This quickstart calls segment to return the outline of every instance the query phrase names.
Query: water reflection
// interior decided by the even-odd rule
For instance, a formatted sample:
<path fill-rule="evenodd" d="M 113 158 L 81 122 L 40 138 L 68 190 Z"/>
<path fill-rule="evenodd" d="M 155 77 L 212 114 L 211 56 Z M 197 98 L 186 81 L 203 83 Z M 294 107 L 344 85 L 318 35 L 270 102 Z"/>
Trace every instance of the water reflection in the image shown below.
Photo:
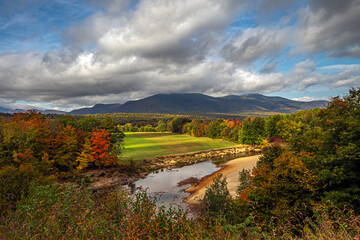
<path fill-rule="evenodd" d="M 147 191 L 151 197 L 157 197 L 157 202 L 158 206 L 163 206 L 168 207 L 171 205 L 176 205 L 186 209 L 187 205 L 181 201 L 190 194 L 183 191 L 191 185 L 191 184 L 216 171 L 220 169 L 220 167 L 218 167 L 210 160 L 208 161 L 199 163 L 179 168 L 175 168 L 170 170 L 165 169 L 165 170 L 155 173 L 149 174 L 146 178 L 138 180 L 134 183 L 136 188 L 141 188 Z"/>
<path fill-rule="evenodd" d="M 230 159 L 224 158 L 219 160 L 211 160 L 179 168 L 175 168 L 170 170 L 166 169 L 149 174 L 146 178 L 138 180 L 129 186 L 132 193 L 136 190 L 140 188 L 147 191 L 151 197 L 157 197 L 157 206 L 163 206 L 168 207 L 172 205 L 177 205 L 184 209 L 188 208 L 187 204 L 183 203 L 183 199 L 190 195 L 183 191 L 192 185 L 191 184 L 198 182 L 204 177 L 213 173 L 220 169 L 217 165 L 227 162 Z M 259 153 L 254 152 L 244 152 L 246 153 L 237 154 L 237 158 L 251 156 Z"/>

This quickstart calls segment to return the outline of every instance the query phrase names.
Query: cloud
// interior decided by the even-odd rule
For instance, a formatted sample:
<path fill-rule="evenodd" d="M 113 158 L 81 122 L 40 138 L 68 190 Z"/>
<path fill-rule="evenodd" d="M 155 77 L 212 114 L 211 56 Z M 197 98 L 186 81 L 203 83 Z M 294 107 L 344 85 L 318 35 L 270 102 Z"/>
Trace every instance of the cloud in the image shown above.
<path fill-rule="evenodd" d="M 355 70 L 359 71 L 360 69 L 360 64 L 334 64 L 336 65 L 331 65 L 320 67 L 317 69 L 332 70 L 330 69 L 341 70 L 352 70 L 357 71 Z"/>
<path fill-rule="evenodd" d="M 267 58 L 277 54 L 283 50 L 291 39 L 291 32 L 290 28 L 285 28 L 281 29 L 257 27 L 258 28 L 249 28 L 244 31 L 231 39 L 231 41 L 223 47 L 222 51 L 222 55 L 228 60 L 237 63 L 241 65 L 248 65 L 257 60 L 263 58 Z"/>
<path fill-rule="evenodd" d="M 274 63 L 270 62 L 266 64 L 260 71 L 260 73 L 269 73 L 274 72 L 277 66 L 277 63 Z"/>
<path fill-rule="evenodd" d="M 56 109 L 71 109 L 84 106 L 89 106 L 98 103 L 121 103 L 131 99 L 143 98 L 156 93 L 173 92 L 199 92 L 215 96 L 221 96 L 231 94 L 243 94 L 251 92 L 264 93 L 278 92 L 297 86 L 298 89 L 305 90 L 312 86 L 324 84 L 334 88 L 349 85 L 355 85 L 360 83 L 359 75 L 360 71 L 356 64 L 352 67 L 343 67 L 338 75 L 330 76 L 319 73 L 315 63 L 309 59 L 295 65 L 289 73 L 285 74 L 277 72 L 267 73 L 258 73 L 240 67 L 235 63 L 221 59 L 208 58 L 200 63 L 191 66 L 178 64 L 166 65 L 142 58 L 130 57 L 114 61 L 103 56 L 89 52 L 85 52 L 75 56 L 68 56 L 64 53 L 59 53 L 50 59 L 35 53 L 23 55 L 12 54 L 0 56 L 0 81 L 2 85 L 0 92 L 0 99 L 9 99 L 15 102 L 20 96 L 23 100 L 35 102 L 51 102 Z M 322 66 L 322 70 L 328 68 L 341 68 L 336 66 Z M 51 66 L 58 66 L 58 68 L 48 68 L 49 61 Z"/>
<path fill-rule="evenodd" d="M 293 98 L 290 100 L 300 101 L 307 102 L 319 100 L 327 100 L 330 98 L 328 97 L 319 98 L 315 97 L 309 96 L 304 96 L 302 97 L 297 98 Z"/>
<path fill-rule="evenodd" d="M 87 0 L 91 7 L 83 3 L 78 5 L 68 0 L 60 0 L 55 2 L 65 4 L 67 9 L 73 6 L 75 11 L 71 14 L 76 20 L 68 22 L 70 27 L 60 26 L 63 45 L 59 48 L 40 51 L 5 53 L 0 54 L 0 104 L 19 104 L 17 100 L 32 102 L 48 102 L 57 109 L 69 109 L 101 103 L 114 103 L 146 97 L 153 94 L 172 92 L 199 92 L 217 96 L 232 94 L 243 94 L 251 92 L 268 93 L 295 89 L 302 91 L 318 85 L 334 88 L 359 85 L 360 69 L 357 64 L 339 64 L 317 67 L 317 58 L 313 55 L 321 51 L 335 58 L 356 57 L 360 54 L 358 17 L 359 7 L 354 1 L 346 1 L 340 7 L 333 1 L 310 1 L 309 5 L 296 12 L 287 13 L 298 4 L 291 0 L 256 1 L 252 3 L 241 0 L 220 1 L 216 0 L 142 0 L 138 1 L 96 0 Z M 283 19 L 276 22 L 256 22 L 256 14 L 265 14 L 274 13 L 274 18 Z M 86 9 L 87 17 L 82 16 L 79 9 Z M 10 28 L 14 24 L 10 21 L 3 27 Z M 42 0 L 38 0 L 36 10 L 41 6 Z M 52 42 L 40 31 L 46 41 Z M 54 24 L 59 14 L 51 20 Z M 281 6 L 286 6 L 288 10 L 281 10 Z M 297 20 L 292 19 L 294 14 L 298 16 Z M 40 27 L 47 30 L 48 25 Z M 251 24 L 245 23 L 251 18 Z M 295 55 L 287 54 L 288 50 Z M 42 19 L 46 14 L 40 14 Z"/>
<path fill-rule="evenodd" d="M 300 77 L 307 75 L 307 74 L 313 72 L 316 68 L 316 66 L 313 60 L 307 59 L 307 60 L 297 63 L 294 67 L 293 73 L 295 74 L 293 75 L 302 76 Z"/>
<path fill-rule="evenodd" d="M 153 59 L 160 59 L 173 62 L 174 61 L 178 62 L 201 61 L 212 47 L 217 44 L 221 40 L 218 36 L 232 21 L 238 7 L 236 3 L 240 3 L 242 1 L 223 1 L 207 0 L 194 1 L 190 0 L 184 1 L 171 1 L 165 4 L 163 0 L 156 0 L 152 1 L 142 1 L 138 4 L 135 12 L 127 18 L 126 24 L 120 25 L 109 30 L 98 41 L 98 46 L 100 50 L 106 54 L 111 55 L 116 57 L 133 55 Z"/>
<path fill-rule="evenodd" d="M 347 86 L 349 87 L 358 85 L 360 82 L 360 69 L 359 64 L 343 65 L 333 65 L 325 66 L 317 68 L 316 63 L 308 59 L 295 65 L 294 68 L 288 77 L 292 78 L 294 83 L 297 83 L 298 90 L 303 91 L 307 89 L 312 86 L 319 85 L 326 85 L 332 88 L 338 88 L 343 86 Z M 327 72 L 321 73 L 325 70 L 330 71 L 328 70 L 336 70 L 336 74 L 327 74 Z"/>
<path fill-rule="evenodd" d="M 360 57 L 360 25 L 358 24 L 360 21 L 360 5 L 358 0 L 333 1 L 319 0 L 312 0 L 307 8 L 300 11 L 298 18 L 298 26 L 297 39 L 301 49 L 309 53 L 325 52 L 334 57 Z"/>

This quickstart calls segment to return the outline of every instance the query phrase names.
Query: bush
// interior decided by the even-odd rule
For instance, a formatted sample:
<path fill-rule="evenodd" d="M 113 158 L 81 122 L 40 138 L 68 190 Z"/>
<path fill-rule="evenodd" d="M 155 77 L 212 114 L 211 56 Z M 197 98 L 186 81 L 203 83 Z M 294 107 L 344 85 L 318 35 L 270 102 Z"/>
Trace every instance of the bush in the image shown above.
<path fill-rule="evenodd" d="M 202 214 L 206 217 L 213 218 L 217 220 L 225 220 L 227 214 L 229 210 L 229 205 L 231 201 L 231 196 L 227 188 L 226 177 L 222 179 L 222 175 L 220 174 L 213 179 L 213 183 L 206 189 L 205 195 L 201 203 L 201 210 Z"/>

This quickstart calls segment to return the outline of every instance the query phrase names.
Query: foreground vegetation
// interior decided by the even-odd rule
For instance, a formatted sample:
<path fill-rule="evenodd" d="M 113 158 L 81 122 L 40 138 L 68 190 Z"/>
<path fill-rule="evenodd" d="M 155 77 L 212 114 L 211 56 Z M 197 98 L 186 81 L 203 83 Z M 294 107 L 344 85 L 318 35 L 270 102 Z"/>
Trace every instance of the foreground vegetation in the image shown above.
<path fill-rule="evenodd" d="M 206 138 L 195 138 L 190 136 L 168 133 L 169 132 L 159 133 L 146 132 L 140 133 L 131 133 L 129 132 L 124 135 L 126 136 L 125 141 L 123 152 L 122 160 L 124 161 L 132 159 L 133 160 L 139 160 L 153 158 L 157 156 L 161 156 L 173 154 L 178 154 L 211 149 L 216 148 L 235 146 L 236 144 L 229 142 L 221 140 L 217 140 Z"/>
<path fill-rule="evenodd" d="M 308 217 L 306 206 L 301 209 L 293 209 L 293 220 L 280 225 L 273 220 L 264 221 L 256 215 L 249 216 L 245 221 L 233 225 L 225 223 L 221 218 L 208 218 L 205 214 L 196 219 L 190 219 L 188 213 L 180 209 L 156 209 L 155 199 L 149 198 L 143 191 L 134 196 L 129 196 L 124 190 L 118 189 L 105 195 L 95 194 L 85 188 L 77 186 L 60 187 L 56 185 L 39 186 L 32 183 L 28 195 L 22 197 L 21 201 L 17 203 L 16 209 L 8 209 L 8 214 L 0 216 L 0 239 L 7 239 L 299 239 L 358 239 L 360 232 L 360 217 L 355 215 L 353 211 L 346 209 L 339 209 L 329 206 L 320 207 L 315 209 L 312 217 Z"/>
<path fill-rule="evenodd" d="M 197 136 L 204 134 L 214 138 L 227 138 L 231 136 L 244 143 L 261 143 L 265 152 L 252 172 L 244 171 L 239 174 L 238 197 L 231 198 L 224 179 L 219 175 L 207 190 L 197 219 L 190 219 L 188 214 L 180 209 L 156 209 L 154 201 L 141 192 L 135 197 L 129 196 L 126 192 L 118 190 L 108 193 L 93 193 L 87 185 L 90 179 L 77 178 L 78 185 L 65 187 L 51 182 L 71 171 L 76 177 L 76 172 L 89 168 L 96 168 L 121 162 L 108 162 L 117 157 L 117 146 L 112 144 L 121 142 L 120 129 L 114 126 L 112 119 L 102 121 L 89 117 L 77 121 L 68 116 L 54 122 L 34 112 L 17 115 L 11 118 L 2 118 L 0 128 L 1 145 L 0 194 L 0 238 L 11 239 L 65 238 L 126 239 L 132 238 L 147 239 L 155 238 L 166 239 L 282 239 L 360 239 L 360 171 L 360 89 L 350 89 L 348 96 L 334 98 L 325 109 L 310 110 L 288 115 L 277 115 L 265 118 L 248 118 L 241 122 L 234 120 L 217 120 L 211 122 L 178 118 L 163 124 L 173 132 L 183 132 Z M 82 165 L 82 158 L 87 159 L 86 165 Z M 287 144 L 276 144 L 281 141 Z"/>

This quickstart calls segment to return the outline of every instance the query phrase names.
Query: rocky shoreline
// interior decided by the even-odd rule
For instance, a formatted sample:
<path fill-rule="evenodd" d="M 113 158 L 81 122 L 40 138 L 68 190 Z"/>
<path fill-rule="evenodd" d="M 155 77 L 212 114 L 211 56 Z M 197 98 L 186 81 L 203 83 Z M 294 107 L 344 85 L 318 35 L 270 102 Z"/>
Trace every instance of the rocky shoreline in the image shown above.
<path fill-rule="evenodd" d="M 149 173 L 166 168 L 168 169 L 190 165 L 204 161 L 211 160 L 215 160 L 221 163 L 226 161 L 244 156 L 255 154 L 261 150 L 247 145 L 238 145 L 232 147 L 220 148 L 202 151 L 180 154 L 161 156 L 151 159 L 146 159 L 138 161 L 133 161 L 119 165 L 119 167 L 102 169 L 92 170 L 86 172 L 82 174 L 84 177 L 92 179 L 94 181 L 91 185 L 94 191 L 99 191 L 108 189 L 123 185 L 130 185 L 139 179 L 146 177 Z"/>

